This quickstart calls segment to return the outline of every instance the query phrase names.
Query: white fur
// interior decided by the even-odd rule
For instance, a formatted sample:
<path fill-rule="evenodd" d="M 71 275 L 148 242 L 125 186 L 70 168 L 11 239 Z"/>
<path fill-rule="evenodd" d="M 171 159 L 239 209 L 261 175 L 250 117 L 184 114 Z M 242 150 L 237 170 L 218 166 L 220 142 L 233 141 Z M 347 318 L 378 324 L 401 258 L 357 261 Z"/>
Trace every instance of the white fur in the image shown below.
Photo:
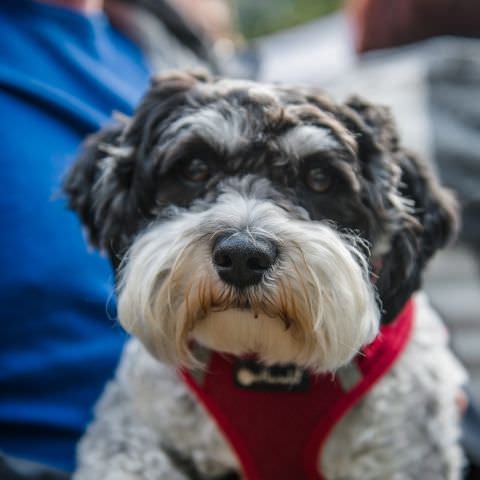
<path fill-rule="evenodd" d="M 229 153 L 233 153 L 244 140 L 243 133 L 245 128 L 244 123 L 244 116 L 236 113 L 231 109 L 223 113 L 215 108 L 204 108 L 190 114 L 186 114 L 170 125 L 162 137 L 168 139 L 162 143 L 161 151 L 165 152 L 176 147 L 182 141 L 187 137 L 196 139 L 201 137 L 207 143 L 221 152 Z"/>
<path fill-rule="evenodd" d="M 454 397 L 465 381 L 465 373 L 448 349 L 444 327 L 424 298 L 417 298 L 415 329 L 409 345 L 393 368 L 337 426 L 330 436 L 320 460 L 326 480 L 459 480 L 462 466 L 462 458 L 459 446 L 458 412 Z M 97 408 L 95 420 L 80 444 L 75 480 L 187 480 L 189 476 L 179 463 L 172 462 L 172 452 L 193 463 L 203 479 L 238 469 L 238 461 L 215 424 L 180 380 L 175 370 L 154 360 L 134 338 L 127 346 L 115 380 L 110 384 Z"/>
<path fill-rule="evenodd" d="M 157 358 L 170 363 L 188 365 L 195 361 L 187 350 L 187 343 L 194 339 L 216 350 L 237 354 L 255 353 L 266 363 L 293 362 L 320 371 L 334 370 L 349 361 L 361 347 L 373 339 L 378 330 L 378 313 L 366 261 L 357 249 L 354 240 L 341 235 L 328 223 L 294 220 L 286 212 L 271 202 L 254 198 L 249 194 L 226 190 L 213 205 L 202 211 L 178 214 L 170 221 L 155 225 L 137 238 L 126 257 L 119 287 L 118 313 L 120 321 L 126 330 L 139 337 Z M 279 259 L 260 285 L 249 288 L 244 296 L 250 307 L 239 311 L 237 292 L 222 282 L 216 273 L 211 260 L 212 237 L 219 232 L 247 231 L 254 236 L 268 238 L 279 246 Z"/>
<path fill-rule="evenodd" d="M 416 295 L 416 322 L 412 340 L 398 362 L 387 376 L 337 425 L 324 449 L 323 456 L 319 461 L 327 479 L 412 480 L 457 480 L 461 478 L 463 459 L 459 443 L 460 433 L 459 410 L 455 400 L 466 380 L 466 373 L 448 348 L 448 341 L 446 329 L 424 295 Z"/>
<path fill-rule="evenodd" d="M 318 152 L 326 151 L 340 147 L 341 145 L 334 137 L 327 128 L 323 128 L 318 126 L 308 125 L 301 125 L 290 130 L 284 135 L 280 137 L 279 142 L 283 150 L 295 158 L 303 158 Z"/>
<path fill-rule="evenodd" d="M 220 79 L 216 82 L 212 83 L 202 83 L 197 85 L 198 89 L 208 95 L 211 95 L 216 97 L 225 95 L 235 90 L 245 91 L 253 99 L 260 102 L 264 99 L 271 102 L 278 102 L 278 96 L 274 86 L 267 84 L 259 84 L 259 83 L 244 79 Z"/>

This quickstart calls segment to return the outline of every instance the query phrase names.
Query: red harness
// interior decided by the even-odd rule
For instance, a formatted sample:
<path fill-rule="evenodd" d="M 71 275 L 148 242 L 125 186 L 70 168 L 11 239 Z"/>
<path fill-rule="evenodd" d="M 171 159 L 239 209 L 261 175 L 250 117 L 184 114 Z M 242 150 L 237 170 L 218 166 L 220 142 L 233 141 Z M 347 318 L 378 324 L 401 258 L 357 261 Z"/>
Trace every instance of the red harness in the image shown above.
<path fill-rule="evenodd" d="M 312 375 L 305 372 L 301 380 L 294 366 L 287 373 L 287 377 L 298 383 L 296 387 L 263 389 L 265 377 L 274 378 L 279 373 L 265 367 L 257 375 L 259 382 L 255 383 L 251 373 L 245 377 L 251 388 L 239 385 L 238 379 L 242 377 L 241 368 L 234 368 L 239 359 L 232 356 L 210 352 L 208 368 L 201 378 L 188 371 L 181 372 L 182 379 L 195 394 L 219 426 L 235 451 L 242 465 L 245 478 L 249 480 L 320 480 L 319 466 L 322 449 L 329 434 L 335 425 L 372 387 L 381 377 L 387 373 L 407 344 L 413 325 L 414 301 L 410 300 L 392 323 L 381 327 L 380 334 L 347 366 L 342 368 L 335 374 Z"/>

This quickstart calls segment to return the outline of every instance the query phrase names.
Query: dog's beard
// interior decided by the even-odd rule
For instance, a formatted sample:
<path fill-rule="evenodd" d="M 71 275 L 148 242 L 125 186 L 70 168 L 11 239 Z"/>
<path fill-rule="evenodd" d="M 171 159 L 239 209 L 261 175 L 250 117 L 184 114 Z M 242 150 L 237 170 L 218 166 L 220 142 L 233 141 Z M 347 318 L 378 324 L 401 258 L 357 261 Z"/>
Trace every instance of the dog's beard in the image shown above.
<path fill-rule="evenodd" d="M 120 280 L 118 310 L 120 322 L 127 330 L 140 338 L 152 354 L 162 361 L 189 367 L 200 365 L 190 348 L 192 340 L 215 350 L 237 355 L 254 354 L 265 363 L 296 363 L 317 372 L 332 371 L 349 361 L 362 347 L 373 339 L 378 330 L 379 317 L 373 288 L 369 279 L 368 263 L 356 244 L 354 237 L 340 234 L 329 223 L 293 220 L 286 212 L 269 201 L 257 200 L 235 192 L 221 194 L 216 203 L 203 211 L 180 213 L 173 219 L 154 226 L 137 238 L 125 258 Z M 216 273 L 212 260 L 212 241 L 218 232 L 234 234 L 239 231 L 247 231 L 254 237 L 266 238 L 278 244 L 279 254 L 277 261 L 259 284 L 240 290 L 223 282 Z"/>

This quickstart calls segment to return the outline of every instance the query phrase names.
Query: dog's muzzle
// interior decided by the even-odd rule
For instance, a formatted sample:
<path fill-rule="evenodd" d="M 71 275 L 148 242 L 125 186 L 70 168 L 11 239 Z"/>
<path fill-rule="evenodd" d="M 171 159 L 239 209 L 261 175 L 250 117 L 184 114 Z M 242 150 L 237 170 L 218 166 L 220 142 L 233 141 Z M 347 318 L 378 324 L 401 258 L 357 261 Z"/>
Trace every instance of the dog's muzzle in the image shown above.
<path fill-rule="evenodd" d="M 141 338 L 149 350 L 160 360 L 185 366 L 196 365 L 195 354 L 190 348 L 192 341 L 210 349 L 235 355 L 255 354 L 265 364 L 294 363 L 318 372 L 334 370 L 349 361 L 363 345 L 370 342 L 378 331 L 378 316 L 374 288 L 369 279 L 368 261 L 354 237 L 339 232 L 330 223 L 299 220 L 271 201 L 230 189 L 220 194 L 214 203 L 199 211 L 181 212 L 170 220 L 156 223 L 138 237 L 125 257 L 118 286 L 119 294 L 118 309 L 120 322 L 127 330 Z"/>
<path fill-rule="evenodd" d="M 220 237 L 215 243 L 212 254 L 214 266 L 221 279 L 226 283 L 241 289 L 258 284 L 262 281 L 264 275 L 274 264 L 278 255 L 278 250 L 275 244 L 271 241 L 264 239 L 254 237 L 245 232 L 239 232 L 232 235 Z"/>

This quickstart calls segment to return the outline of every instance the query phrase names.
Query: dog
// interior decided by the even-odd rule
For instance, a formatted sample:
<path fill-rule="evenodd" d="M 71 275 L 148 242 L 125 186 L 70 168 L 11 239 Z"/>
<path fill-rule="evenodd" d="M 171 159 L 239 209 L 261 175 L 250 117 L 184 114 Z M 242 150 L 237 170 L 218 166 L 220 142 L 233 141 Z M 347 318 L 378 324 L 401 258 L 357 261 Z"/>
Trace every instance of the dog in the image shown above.
<path fill-rule="evenodd" d="M 432 480 L 461 478 L 463 459 L 459 441 L 459 412 L 455 399 L 467 376 L 448 348 L 446 330 L 420 290 L 422 270 L 435 251 L 449 242 L 457 228 L 457 205 L 451 192 L 441 186 L 429 166 L 401 146 L 389 110 L 353 96 L 341 104 L 315 88 L 268 85 L 189 72 L 172 72 L 156 78 L 132 117 L 119 116 L 117 122 L 92 136 L 64 182 L 70 207 L 80 216 L 92 245 L 108 254 L 116 273 L 119 321 L 131 335 L 115 377 L 97 405 L 95 419 L 80 442 L 75 480 L 161 480 L 240 478 L 263 480 L 298 479 L 393 479 Z"/>

